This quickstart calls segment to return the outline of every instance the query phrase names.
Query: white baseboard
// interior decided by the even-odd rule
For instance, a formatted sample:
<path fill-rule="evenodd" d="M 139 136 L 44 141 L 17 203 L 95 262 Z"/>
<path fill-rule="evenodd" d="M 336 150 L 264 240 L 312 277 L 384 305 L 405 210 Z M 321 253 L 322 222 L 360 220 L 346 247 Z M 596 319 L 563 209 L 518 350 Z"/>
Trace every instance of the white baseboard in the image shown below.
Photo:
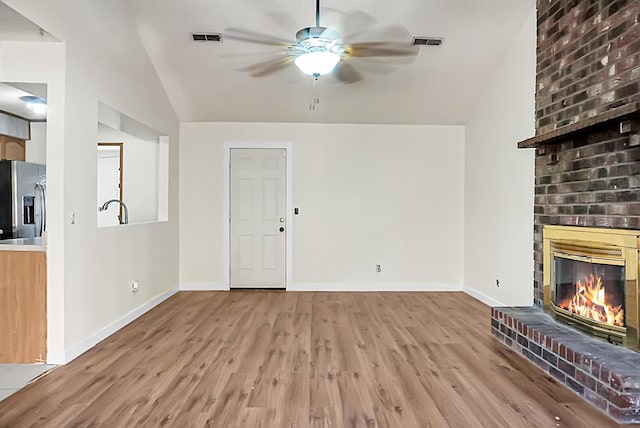
<path fill-rule="evenodd" d="M 97 344 L 117 331 L 141 316 L 178 292 L 178 288 L 166 291 L 148 302 L 138 307 L 94 333 L 85 339 L 65 349 L 64 355 L 57 353 L 53 353 L 47 354 L 47 363 L 56 364 L 64 364 L 68 363 L 82 354 Z"/>
<path fill-rule="evenodd" d="M 229 291 L 229 288 L 222 283 L 204 282 L 189 282 L 185 283 L 180 283 L 179 290 L 182 291 Z"/>
<path fill-rule="evenodd" d="M 482 302 L 491 307 L 500 306 L 506 306 L 498 301 L 472 288 L 464 287 L 463 291 L 467 294 Z"/>
<path fill-rule="evenodd" d="M 65 353 L 63 352 L 47 352 L 46 360 L 46 364 L 50 364 L 59 365 L 65 364 Z"/>
<path fill-rule="evenodd" d="M 287 287 L 287 291 L 342 292 L 425 292 L 448 291 L 463 291 L 462 284 L 431 284 L 409 283 L 365 283 L 361 284 L 355 283 L 296 283 Z"/>

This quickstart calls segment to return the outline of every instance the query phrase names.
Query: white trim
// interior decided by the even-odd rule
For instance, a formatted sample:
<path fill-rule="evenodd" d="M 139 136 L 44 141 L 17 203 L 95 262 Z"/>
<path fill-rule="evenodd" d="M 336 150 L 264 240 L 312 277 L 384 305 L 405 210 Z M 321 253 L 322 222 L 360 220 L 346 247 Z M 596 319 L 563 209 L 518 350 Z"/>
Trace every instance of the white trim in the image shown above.
<path fill-rule="evenodd" d="M 434 284 L 412 283 L 319 283 L 297 283 L 292 285 L 286 290 L 290 291 L 339 292 L 414 292 L 463 291 L 462 284 Z"/>
<path fill-rule="evenodd" d="M 65 349 L 64 354 L 58 353 L 47 353 L 47 364 L 64 364 L 68 363 L 82 354 L 106 338 L 113 334 L 145 313 L 152 309 L 178 292 L 178 288 L 174 288 L 163 293 L 146 303 L 140 306 L 112 322 L 85 339 Z"/>
<path fill-rule="evenodd" d="M 59 365 L 65 364 L 65 353 L 63 352 L 47 352 L 46 363 L 46 364 L 50 364 Z"/>
<path fill-rule="evenodd" d="M 290 289 L 292 283 L 293 273 L 293 158 L 293 147 L 292 143 L 273 143 L 269 142 L 257 143 L 224 142 L 224 163 L 223 167 L 224 175 L 223 223 L 224 231 L 223 231 L 224 281 L 223 286 L 230 290 L 230 227 L 229 223 L 230 211 L 230 150 L 235 148 L 256 149 L 286 149 L 286 216 L 287 220 L 286 227 L 286 257 L 285 288 Z"/>
<path fill-rule="evenodd" d="M 185 283 L 180 283 L 179 290 L 182 291 L 229 291 L 229 287 L 222 283 L 204 282 L 189 282 Z"/>
<path fill-rule="evenodd" d="M 507 306 L 502 303 L 470 287 L 464 287 L 463 291 L 467 294 L 471 296 L 485 304 L 491 307 L 502 306 Z"/>

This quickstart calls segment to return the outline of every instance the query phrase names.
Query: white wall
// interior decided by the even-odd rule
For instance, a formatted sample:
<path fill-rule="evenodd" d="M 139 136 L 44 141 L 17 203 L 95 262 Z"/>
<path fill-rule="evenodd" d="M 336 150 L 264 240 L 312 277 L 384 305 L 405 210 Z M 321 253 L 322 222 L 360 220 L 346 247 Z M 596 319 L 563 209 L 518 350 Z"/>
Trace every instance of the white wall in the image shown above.
<path fill-rule="evenodd" d="M 30 122 L 31 135 L 31 139 L 26 142 L 25 161 L 40 164 L 46 164 L 46 140 L 47 126 L 46 122 Z"/>
<path fill-rule="evenodd" d="M 491 305 L 531 305 L 533 301 L 533 208 L 534 152 L 530 150 L 518 150 L 515 143 L 534 135 L 536 16 L 534 9 L 498 69 L 466 128 L 466 142 L 464 287 L 467 292 Z M 496 279 L 500 280 L 500 286 L 496 287 Z"/>
<path fill-rule="evenodd" d="M 293 202 L 300 210 L 293 223 L 293 282 L 288 289 L 356 290 L 367 289 L 462 289 L 464 127 L 454 126 L 393 126 L 314 124 L 212 123 L 182 123 L 180 133 L 180 220 L 181 284 L 187 288 L 195 284 L 215 287 L 224 284 L 223 255 L 224 142 L 290 142 L 293 146 Z M 382 273 L 375 273 L 375 264 L 382 264 Z"/>
<path fill-rule="evenodd" d="M 178 125 L 176 117 L 141 43 L 126 0 L 90 0 L 79 2 L 68 0 L 9 0 L 5 2 L 64 42 L 65 56 L 63 112 L 58 112 L 51 103 L 59 94 L 49 85 L 49 130 L 47 151 L 49 202 L 62 209 L 54 213 L 55 221 L 50 232 L 48 262 L 57 269 L 53 280 L 64 288 L 53 293 L 50 286 L 48 299 L 54 299 L 54 310 L 64 313 L 62 349 L 56 335 L 56 345 L 48 347 L 50 362 L 68 361 L 142 311 L 173 292 L 178 283 L 178 149 Z M 169 198 L 169 221 L 98 229 L 96 222 L 96 154 L 98 111 L 100 101 L 170 137 Z M 63 138 L 50 138 L 56 113 L 61 113 L 64 132 Z M 52 260 L 51 249 L 63 244 L 63 253 Z M 140 291 L 134 295 L 130 290 L 132 280 L 140 280 Z M 14 62 L 2 57 L 2 68 Z M 23 76 L 15 76 L 16 81 L 29 81 Z M 15 51 L 23 60 L 28 53 Z M 3 74 L 1 80 L 11 81 Z"/>
<path fill-rule="evenodd" d="M 129 210 L 129 224 L 158 221 L 159 159 L 159 140 L 144 140 L 127 133 L 100 124 L 98 124 L 98 142 L 123 142 L 123 198 Z M 117 204 L 109 209 L 117 212 Z"/>

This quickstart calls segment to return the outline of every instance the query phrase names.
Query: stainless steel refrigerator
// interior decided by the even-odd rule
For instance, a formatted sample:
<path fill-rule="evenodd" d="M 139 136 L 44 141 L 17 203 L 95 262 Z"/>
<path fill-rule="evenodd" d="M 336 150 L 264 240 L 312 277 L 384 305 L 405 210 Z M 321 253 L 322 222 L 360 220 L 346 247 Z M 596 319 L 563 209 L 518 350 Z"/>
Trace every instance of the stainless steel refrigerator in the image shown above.
<path fill-rule="evenodd" d="M 27 238 L 41 236 L 46 226 L 46 169 L 45 165 L 15 161 L 4 160 L 0 162 L 0 239 Z"/>

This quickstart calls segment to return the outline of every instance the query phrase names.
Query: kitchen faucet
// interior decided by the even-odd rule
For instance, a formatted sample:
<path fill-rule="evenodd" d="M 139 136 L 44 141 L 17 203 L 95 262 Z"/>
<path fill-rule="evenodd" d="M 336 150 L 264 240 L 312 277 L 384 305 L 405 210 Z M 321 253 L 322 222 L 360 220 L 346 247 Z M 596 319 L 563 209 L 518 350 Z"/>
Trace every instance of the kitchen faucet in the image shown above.
<path fill-rule="evenodd" d="M 102 206 L 97 209 L 100 211 L 106 211 L 111 203 L 117 202 L 118 203 L 123 207 L 124 215 L 124 221 L 119 215 L 118 217 L 119 223 L 122 224 L 128 224 L 129 220 L 128 219 L 128 209 L 126 205 L 123 201 L 121 201 L 118 199 L 113 199 L 106 201 Z"/>

